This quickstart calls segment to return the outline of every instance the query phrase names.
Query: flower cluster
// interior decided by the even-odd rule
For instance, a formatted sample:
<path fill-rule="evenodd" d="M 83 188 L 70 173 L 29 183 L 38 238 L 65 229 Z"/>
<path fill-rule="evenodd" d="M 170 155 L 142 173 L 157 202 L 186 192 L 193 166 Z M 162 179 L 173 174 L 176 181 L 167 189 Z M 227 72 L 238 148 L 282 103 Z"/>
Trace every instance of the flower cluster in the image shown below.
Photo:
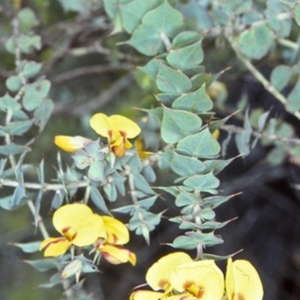
<path fill-rule="evenodd" d="M 68 204 L 59 208 L 53 215 L 53 224 L 56 230 L 62 234 L 62 237 L 53 238 L 53 237 L 48 238 L 43 241 L 40 246 L 40 250 L 45 249 L 44 256 L 49 257 L 54 257 L 64 254 L 70 248 L 74 246 L 80 247 L 84 247 L 92 245 L 97 257 L 101 255 L 110 263 L 117 264 L 129 262 L 134 266 L 136 262 L 136 257 L 134 253 L 122 247 L 125 244 L 129 241 L 129 232 L 126 226 L 121 222 L 113 217 L 105 216 L 101 216 L 92 212 L 92 211 L 87 205 L 78 203 Z"/>
<path fill-rule="evenodd" d="M 95 132 L 101 136 L 107 138 L 110 151 L 115 154 L 115 156 L 119 158 L 123 157 L 126 151 L 127 150 L 132 148 L 132 143 L 127 139 L 132 139 L 136 137 L 140 134 L 141 129 L 136 123 L 125 117 L 120 115 L 113 115 L 109 117 L 102 113 L 96 113 L 90 120 L 90 125 Z M 59 147 L 65 151 L 70 152 L 75 152 L 75 151 L 83 148 L 87 143 L 91 142 L 91 140 L 84 137 L 78 136 L 73 137 L 71 136 L 56 136 L 54 140 L 55 144 Z"/>
<path fill-rule="evenodd" d="M 198 299 L 205 300 L 219 300 L 223 299 L 234 300 L 261 300 L 263 296 L 263 288 L 258 274 L 254 267 L 246 260 L 237 260 L 232 263 L 232 259 L 228 259 L 226 278 L 224 283 L 224 276 L 213 260 L 193 261 L 191 257 L 187 254 L 182 252 L 176 252 L 165 256 L 160 259 L 149 268 L 146 277 L 147 284 L 155 291 L 141 290 L 134 291 L 130 296 L 130 300 L 158 300 L 162 299 L 171 300 L 194 300 Z M 227 298 L 223 298 L 224 294 L 224 287 L 225 285 Z M 163 289 L 163 292 L 158 291 Z"/>

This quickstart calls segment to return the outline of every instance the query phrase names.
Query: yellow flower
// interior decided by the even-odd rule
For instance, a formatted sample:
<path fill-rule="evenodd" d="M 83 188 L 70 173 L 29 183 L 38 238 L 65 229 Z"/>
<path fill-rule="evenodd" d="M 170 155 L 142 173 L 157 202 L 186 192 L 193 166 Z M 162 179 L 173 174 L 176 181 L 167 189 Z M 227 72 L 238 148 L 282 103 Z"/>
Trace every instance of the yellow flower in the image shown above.
<path fill-rule="evenodd" d="M 138 139 L 137 137 L 136 144 L 136 150 L 138 155 L 141 159 L 145 159 L 152 155 L 153 153 L 154 152 L 145 151 L 144 146 L 143 140 L 139 137 Z"/>
<path fill-rule="evenodd" d="M 81 136 L 73 136 L 75 137 L 69 136 L 55 136 L 54 141 L 55 145 L 67 152 L 74 152 L 78 150 L 83 148 L 87 143 L 91 142 L 91 140 Z"/>
<path fill-rule="evenodd" d="M 220 130 L 218 129 L 216 129 L 212 134 L 213 137 L 217 140 L 218 139 L 220 134 Z"/>
<path fill-rule="evenodd" d="M 219 268 L 215 264 L 214 260 L 203 260 L 199 261 L 195 261 L 188 263 L 182 264 L 176 267 L 173 271 L 171 275 L 171 284 L 176 291 L 181 292 L 187 292 L 194 296 L 196 300 L 197 299 L 206 300 L 214 299 L 218 300 L 222 298 L 224 291 L 224 281 L 223 274 Z"/>
<path fill-rule="evenodd" d="M 183 252 L 176 252 L 167 255 L 161 258 L 151 266 L 148 270 L 146 274 L 146 281 L 151 288 L 156 291 L 161 289 L 165 291 L 165 292 L 169 292 L 172 288 L 171 281 L 170 281 L 172 273 L 176 267 L 185 263 L 192 262 L 192 258 L 187 254 Z"/>
<path fill-rule="evenodd" d="M 125 153 L 128 149 L 132 148 L 132 144 L 127 140 L 134 138 L 138 136 L 141 130 L 139 126 L 136 123 L 125 117 L 120 115 L 113 115 L 109 117 L 102 113 L 96 113 L 90 120 L 90 125 L 100 136 L 108 138 L 110 151 L 114 153 L 117 158 L 123 157 Z"/>
<path fill-rule="evenodd" d="M 63 254 L 73 245 L 81 247 L 87 246 L 93 244 L 97 239 L 101 233 L 103 228 L 103 219 L 98 215 L 93 213 L 91 209 L 86 205 L 77 203 L 75 204 L 68 204 L 59 208 L 53 215 L 53 224 L 56 230 L 61 233 L 64 237 L 54 238 L 48 238 L 42 242 L 39 249 L 41 250 L 45 248 L 44 256 L 58 256 Z"/>
<path fill-rule="evenodd" d="M 119 264 L 129 262 L 133 265 L 137 264 L 136 263 L 136 257 L 134 253 L 127 249 L 121 246 L 129 242 L 129 232 L 127 227 L 120 221 L 112 217 L 106 216 L 102 216 L 103 223 L 104 225 L 102 230 L 98 237 L 102 238 L 97 242 L 97 250 L 102 253 L 103 257 L 109 262 L 113 264 Z"/>
<path fill-rule="evenodd" d="M 226 284 L 226 291 L 228 300 L 241 300 L 239 299 L 248 300 L 259 300 L 263 299 L 263 287 L 259 275 L 256 270 L 251 263 L 245 260 L 237 260 L 233 262 L 231 258 L 227 261 Z"/>

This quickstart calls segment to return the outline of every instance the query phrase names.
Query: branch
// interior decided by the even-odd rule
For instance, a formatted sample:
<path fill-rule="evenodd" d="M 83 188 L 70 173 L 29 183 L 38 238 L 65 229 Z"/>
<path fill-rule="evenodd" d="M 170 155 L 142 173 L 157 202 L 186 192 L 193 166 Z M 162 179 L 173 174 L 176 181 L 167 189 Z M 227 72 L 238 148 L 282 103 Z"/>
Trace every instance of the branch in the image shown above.
<path fill-rule="evenodd" d="M 249 59 L 245 57 L 240 53 L 235 41 L 230 37 L 228 35 L 227 38 L 233 49 L 238 58 L 240 59 L 251 73 L 264 87 L 267 91 L 268 91 L 278 100 L 285 106 L 287 105 L 287 98 L 276 89 L 259 71 L 252 63 Z M 300 120 L 300 113 L 299 111 L 293 112 L 288 112 L 292 114 L 299 120 Z"/>
<path fill-rule="evenodd" d="M 24 184 L 24 188 L 35 190 L 52 191 L 56 191 L 62 189 L 71 189 L 76 188 L 87 187 L 90 185 L 89 181 L 80 181 L 76 182 L 72 182 L 64 184 L 56 183 L 43 183 L 45 184 L 26 182 Z M 19 182 L 17 181 L 0 178 L 0 187 L 6 186 L 7 187 L 15 187 L 19 186 Z"/>
<path fill-rule="evenodd" d="M 300 139 L 290 138 L 283 137 L 277 136 L 273 134 L 267 134 L 263 132 L 261 133 L 257 131 L 252 131 L 251 135 L 252 134 L 255 137 L 262 139 L 264 138 L 270 140 L 275 141 L 279 141 L 290 144 L 295 145 L 300 145 Z M 238 127 L 234 125 L 224 125 L 220 128 L 228 132 L 240 133 L 244 133 L 246 132 L 244 128 Z"/>
<path fill-rule="evenodd" d="M 109 89 L 102 93 L 100 97 L 96 97 L 87 103 L 80 104 L 76 105 L 73 104 L 69 106 L 63 105 L 56 105 L 56 106 L 52 115 L 57 115 L 61 114 L 65 115 L 67 114 L 75 116 L 81 116 L 88 113 L 98 110 L 107 103 L 111 100 L 123 89 L 129 86 L 133 80 L 133 76 L 130 72 L 128 75 L 122 77 L 113 84 Z"/>
<path fill-rule="evenodd" d="M 135 66 L 128 64 L 121 64 L 116 66 L 108 65 L 104 65 L 88 66 L 82 67 L 65 72 L 57 76 L 53 79 L 52 78 L 52 83 L 61 84 L 67 81 L 71 80 L 75 78 L 92 74 L 98 74 L 111 72 L 121 70 L 129 71 L 135 68 L 133 67 Z"/>

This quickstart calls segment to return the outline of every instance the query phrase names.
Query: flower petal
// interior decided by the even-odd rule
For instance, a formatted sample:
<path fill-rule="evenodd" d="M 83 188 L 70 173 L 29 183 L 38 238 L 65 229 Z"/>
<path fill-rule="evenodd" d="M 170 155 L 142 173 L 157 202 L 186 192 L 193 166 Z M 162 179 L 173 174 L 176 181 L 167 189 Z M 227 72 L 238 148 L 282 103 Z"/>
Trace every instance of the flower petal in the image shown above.
<path fill-rule="evenodd" d="M 263 299 L 263 287 L 259 275 L 256 270 L 250 262 L 246 260 L 237 260 L 232 263 L 232 258 L 228 259 L 226 275 L 226 286 L 227 296 L 229 300 L 241 299 L 248 300 L 259 300 Z"/>
<path fill-rule="evenodd" d="M 91 140 L 84 137 L 78 136 L 73 136 L 75 137 L 69 136 L 55 136 L 54 141 L 55 145 L 67 152 L 74 152 L 84 147 L 85 144 L 91 141 Z"/>
<path fill-rule="evenodd" d="M 92 244 L 98 239 L 99 235 L 101 232 L 103 227 L 103 223 L 102 219 L 99 215 L 95 214 L 89 217 L 86 221 L 86 222 L 82 224 L 80 228 L 78 229 L 77 234 L 73 241 L 72 242 L 74 245 L 82 247 L 83 246 L 87 246 Z"/>
<path fill-rule="evenodd" d="M 112 217 L 108 216 L 102 216 L 103 224 L 104 222 L 104 227 L 102 233 L 98 236 L 105 239 L 107 243 L 112 244 L 119 245 L 123 245 L 129 242 L 129 231 L 125 224 L 124 224 L 120 221 Z"/>
<path fill-rule="evenodd" d="M 109 117 L 102 113 L 98 113 L 94 115 L 93 115 L 91 119 L 90 120 L 90 125 L 93 130 L 101 136 L 104 137 L 109 137 L 109 131 L 113 132 L 112 131 L 114 130 L 112 125 L 111 125 Z"/>
<path fill-rule="evenodd" d="M 98 249 L 102 254 L 105 259 L 112 264 L 118 264 L 130 262 L 131 262 L 134 266 L 136 261 L 135 254 L 133 253 L 129 250 L 125 248 L 120 247 L 107 244 L 102 244 Z"/>
<path fill-rule="evenodd" d="M 41 244 L 39 248 L 39 250 L 41 250 L 45 248 L 44 256 L 47 257 L 53 257 L 58 256 L 63 254 L 68 250 L 71 245 L 69 241 L 64 237 L 59 237 L 61 238 L 48 238 L 44 240 Z"/>
<path fill-rule="evenodd" d="M 131 120 L 123 116 L 119 115 L 113 115 L 109 117 L 110 123 L 112 125 L 113 131 L 123 132 L 126 134 L 126 138 L 134 138 L 138 135 L 140 134 L 141 130 L 139 126 L 134 122 Z"/>
<path fill-rule="evenodd" d="M 86 246 L 91 244 L 95 242 L 99 236 L 103 228 L 103 223 L 102 218 L 98 215 L 93 213 L 91 209 L 85 204 L 76 203 L 74 204 L 68 204 L 59 208 L 53 215 L 53 224 L 57 231 L 58 231 L 62 234 L 67 236 L 70 241 L 74 244 L 78 246 Z M 69 235 L 72 234 L 72 236 Z"/>
<path fill-rule="evenodd" d="M 162 298 L 164 295 L 164 293 L 157 292 L 145 290 L 137 290 L 132 293 L 129 298 L 131 300 L 157 300 L 162 299 Z"/>
<path fill-rule="evenodd" d="M 174 269 L 171 275 L 171 284 L 176 290 L 180 292 L 187 291 L 192 294 L 197 298 L 204 300 L 217 299 L 221 299 L 223 295 L 224 291 L 224 281 L 223 274 L 219 268 L 215 264 L 214 260 L 205 260 L 201 261 L 196 261 L 183 264 L 180 265 Z"/>
<path fill-rule="evenodd" d="M 187 263 L 193 261 L 189 255 L 183 252 L 176 252 L 167 255 L 161 258 L 148 269 L 146 276 L 146 280 L 148 284 L 153 290 L 157 290 L 162 289 L 166 291 L 170 289 L 171 285 L 170 284 L 170 278 L 171 274 L 176 267 L 182 264 Z"/>

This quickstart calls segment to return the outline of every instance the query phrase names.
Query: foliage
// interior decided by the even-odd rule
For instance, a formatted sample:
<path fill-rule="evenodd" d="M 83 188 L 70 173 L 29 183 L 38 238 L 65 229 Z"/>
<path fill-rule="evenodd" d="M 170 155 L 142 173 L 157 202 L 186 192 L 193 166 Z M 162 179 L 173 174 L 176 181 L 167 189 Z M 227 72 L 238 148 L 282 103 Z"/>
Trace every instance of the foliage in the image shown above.
<path fill-rule="evenodd" d="M 150 244 L 151 234 L 164 219 L 165 209 L 158 212 L 154 209 L 164 193 L 173 200 L 177 214 L 168 218 L 169 224 L 176 223 L 181 231 L 174 239 L 165 243 L 173 248 L 193 251 L 196 260 L 212 259 L 216 260 L 229 259 L 230 266 L 232 254 L 222 255 L 206 252 L 207 248 L 224 243 L 217 231 L 235 219 L 220 221 L 216 215 L 216 208 L 236 195 L 225 195 L 219 192 L 220 182 L 217 175 L 235 159 L 225 158 L 230 142 L 234 141 L 238 153 L 245 159 L 258 144 L 271 148 L 265 160 L 272 165 L 280 164 L 289 156 L 298 165 L 300 160 L 299 142 L 294 126 L 286 121 L 285 116 L 292 115 L 298 123 L 300 118 L 299 109 L 300 84 L 298 63 L 300 14 L 300 3 L 292 0 L 245 1 L 147 0 L 111 0 L 49 1 L 34 1 L 32 7 L 23 7 L 22 1 L 12 1 L 3 7 L 1 25 L 5 34 L 5 49 L 0 50 L 6 58 L 0 70 L 0 76 L 5 84 L 1 85 L 0 111 L 2 119 L 0 133 L 4 143 L 0 147 L 0 183 L 4 192 L 0 200 L 0 207 L 5 210 L 15 210 L 27 205 L 33 216 L 34 224 L 41 232 L 41 240 L 14 244 L 26 253 L 34 253 L 45 247 L 45 256 L 56 256 L 52 258 L 25 261 L 41 272 L 51 270 L 55 273 L 42 287 L 48 288 L 61 284 L 67 299 L 75 299 L 74 294 L 85 299 L 94 299 L 82 289 L 84 279 L 81 274 L 96 273 L 102 257 L 112 264 L 128 262 L 135 264 L 135 254 L 121 246 L 129 241 L 118 243 L 100 235 L 102 229 L 96 225 L 98 234 L 88 243 L 75 243 L 67 232 L 75 226 L 75 235 L 82 230 L 71 222 L 56 225 L 55 217 L 60 210 L 76 202 L 93 207 L 101 213 L 103 220 L 117 214 L 125 215 L 128 229 Z M 271 107 L 250 107 L 246 93 L 232 108 L 226 86 L 220 79 L 247 70 L 279 103 L 284 115 L 278 116 Z M 53 219 L 54 227 L 65 237 L 49 238 L 44 207 L 51 192 L 50 211 L 56 210 Z M 229 52 L 231 59 L 214 75 L 208 66 L 210 54 L 223 59 Z M 47 135 L 51 136 L 43 159 L 37 162 L 33 156 L 41 140 Z M 101 83 L 95 78 L 76 85 L 77 79 L 85 74 L 113 73 L 112 78 L 106 76 Z M 47 160 L 55 151 L 54 144 L 71 155 L 57 153 L 54 171 L 48 172 L 50 164 Z M 259 69 L 259 62 L 281 61 L 267 75 Z M 51 130 L 46 127 L 59 114 L 66 116 L 61 125 L 53 123 Z M 126 95 L 118 95 L 123 104 L 117 100 L 116 93 L 126 86 L 135 87 Z M 98 253 L 96 259 L 90 260 L 83 247 Z M 152 185 L 161 174 L 167 174 L 172 180 L 160 180 L 155 187 Z M 63 240 L 63 248 L 51 250 L 54 242 Z M 129 106 L 139 106 L 136 113 L 128 111 Z M 64 122 L 72 123 L 72 129 L 65 130 Z M 71 119 L 79 115 L 79 127 Z M 121 230 L 122 222 L 110 226 Z M 61 84 L 72 80 L 76 83 L 65 86 Z M 224 139 L 221 146 L 219 135 L 220 130 Z M 130 97 L 143 100 L 131 102 Z M 43 13 L 43 5 L 49 5 Z M 136 82 L 134 86 L 132 72 Z"/>

